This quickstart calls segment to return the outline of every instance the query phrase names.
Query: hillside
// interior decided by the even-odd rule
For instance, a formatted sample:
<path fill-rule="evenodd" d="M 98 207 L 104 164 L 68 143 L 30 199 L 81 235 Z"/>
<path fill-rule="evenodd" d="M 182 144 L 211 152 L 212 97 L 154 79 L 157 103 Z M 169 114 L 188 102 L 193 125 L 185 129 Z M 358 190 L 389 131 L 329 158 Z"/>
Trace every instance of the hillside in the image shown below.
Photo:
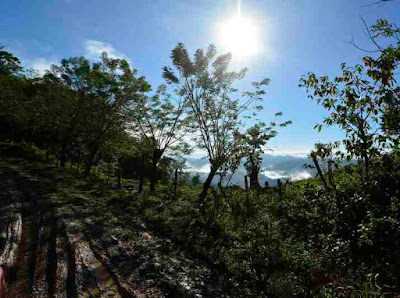
<path fill-rule="evenodd" d="M 295 181 L 315 177 L 316 173 L 316 169 L 305 168 L 304 165 L 312 165 L 312 160 L 305 157 L 298 157 L 287 155 L 275 155 L 261 154 L 261 168 L 259 176 L 260 185 L 264 186 L 266 181 L 272 186 L 277 184 L 277 179 L 284 181 L 288 179 Z M 196 158 L 189 158 L 187 160 L 187 164 L 185 171 L 190 173 L 193 175 L 199 173 L 203 182 L 205 181 L 209 172 L 209 163 L 206 159 Z M 244 177 L 248 174 L 243 164 L 235 172 L 231 178 L 230 185 L 236 185 L 244 188 Z M 213 185 L 216 186 L 219 180 L 216 176 L 213 181 Z"/>
<path fill-rule="evenodd" d="M 3 155 L 0 162 L 1 186 L 2 203 L 1 210 L 2 229 L 1 250 L 3 268 L 7 268 L 7 292 L 11 295 L 50 295 L 71 297 L 88 295 L 134 297 L 240 297 L 272 295 L 285 296 L 290 294 L 327 296 L 332 295 L 395 295 L 398 291 L 399 206 L 396 197 L 400 188 L 400 170 L 398 157 L 385 155 L 384 160 L 374 160 L 375 173 L 370 179 L 374 182 L 363 183 L 356 165 L 349 165 L 335 173 L 335 189 L 324 189 L 316 178 L 284 185 L 281 193 L 276 187 L 254 192 L 228 188 L 221 192 L 212 190 L 214 200 L 209 202 L 206 221 L 202 221 L 197 206 L 197 188 L 181 185 L 175 194 L 167 185 L 154 193 L 146 192 L 138 194 L 136 186 L 118 189 L 115 184 L 94 176 L 87 178 L 73 169 L 56 168 L 51 164 L 40 161 L 45 156 L 11 147 L 7 156 Z M 31 158 L 8 157 L 19 152 Z M 133 185 L 126 180 L 123 185 Z"/>
<path fill-rule="evenodd" d="M 270 1 L 241 0 L 189 1 L 106 1 L 59 0 L 55 1 L 3 0 L 0 4 L 0 33 L 0 297 L 192 297 L 197 298 L 244 297 L 400 297 L 400 29 L 399 22 L 400 0 Z"/>
<path fill-rule="evenodd" d="M 152 297 L 221 296 L 216 277 L 220 275 L 213 268 L 193 256 L 164 236 L 156 233 L 144 222 L 138 209 L 139 202 L 132 195 L 114 190 L 103 181 L 83 179 L 72 172 L 56 168 L 48 164 L 20 159 L 0 157 L 1 228 L 0 233 L 0 255 L 2 267 L 6 269 L 7 297 L 96 297 Z"/>

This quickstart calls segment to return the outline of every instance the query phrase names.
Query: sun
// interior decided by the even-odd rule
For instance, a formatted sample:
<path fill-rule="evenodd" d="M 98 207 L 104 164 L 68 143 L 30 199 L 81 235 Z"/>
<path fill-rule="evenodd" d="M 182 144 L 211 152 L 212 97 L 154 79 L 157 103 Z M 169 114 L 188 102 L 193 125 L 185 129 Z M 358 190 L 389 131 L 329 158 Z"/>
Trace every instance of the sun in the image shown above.
<path fill-rule="evenodd" d="M 257 28 L 253 22 L 249 19 L 243 18 L 237 15 L 237 17 L 221 22 L 218 26 L 218 38 L 221 45 L 224 51 L 231 52 L 234 58 L 242 58 L 246 57 L 251 56 L 259 52 L 259 38 Z"/>

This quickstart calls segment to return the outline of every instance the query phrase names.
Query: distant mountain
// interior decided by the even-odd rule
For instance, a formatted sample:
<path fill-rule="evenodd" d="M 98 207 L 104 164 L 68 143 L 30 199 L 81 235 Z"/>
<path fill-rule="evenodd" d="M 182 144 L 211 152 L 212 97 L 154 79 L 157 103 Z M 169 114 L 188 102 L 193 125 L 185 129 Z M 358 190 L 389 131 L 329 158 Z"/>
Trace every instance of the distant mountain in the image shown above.
<path fill-rule="evenodd" d="M 312 162 L 309 158 L 292 156 L 288 155 L 284 156 L 280 156 L 265 154 L 262 157 L 261 171 L 259 177 L 260 184 L 263 185 L 267 180 L 269 185 L 277 185 L 277 178 L 285 181 L 289 178 L 290 180 L 295 181 L 314 177 L 316 173 L 314 169 L 305 169 L 304 164 L 312 164 Z M 187 158 L 187 167 L 186 171 L 194 175 L 199 172 L 202 181 L 205 181 L 210 170 L 208 160 L 204 158 Z M 230 184 L 244 187 L 244 176 L 246 175 L 246 171 L 243 165 L 236 171 L 231 180 Z M 217 184 L 219 178 L 217 176 L 213 181 L 213 185 Z"/>

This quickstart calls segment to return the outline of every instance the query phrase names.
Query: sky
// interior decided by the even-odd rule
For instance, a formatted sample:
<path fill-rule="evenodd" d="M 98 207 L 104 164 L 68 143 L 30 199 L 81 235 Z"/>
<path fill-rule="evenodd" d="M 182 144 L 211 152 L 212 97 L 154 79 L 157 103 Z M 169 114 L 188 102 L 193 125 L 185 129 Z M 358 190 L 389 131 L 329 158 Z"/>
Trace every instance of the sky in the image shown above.
<path fill-rule="evenodd" d="M 0 0 L 0 43 L 20 59 L 25 67 L 30 67 L 42 71 L 63 58 L 82 55 L 94 60 L 103 51 L 107 51 L 111 57 L 127 58 L 140 75 L 144 75 L 154 89 L 162 82 L 161 67 L 170 64 L 170 52 L 178 42 L 183 42 L 191 53 L 212 43 L 221 49 L 220 25 L 237 14 L 238 0 L 78 0 Z M 241 0 L 241 16 L 251 21 L 256 29 L 259 47 L 258 52 L 246 57 L 233 57 L 232 69 L 249 68 L 248 77 L 238 86 L 247 89 L 252 81 L 258 81 L 266 77 L 271 79 L 264 102 L 264 110 L 259 117 L 266 122 L 273 120 L 273 114 L 280 111 L 284 114 L 282 119 L 294 121 L 292 125 L 279 131 L 279 135 L 269 145 L 274 154 L 303 155 L 308 153 L 315 143 L 340 140 L 344 136 L 338 128 L 325 129 L 320 133 L 313 129 L 314 125 L 321 122 L 327 113 L 307 96 L 305 90 L 298 87 L 299 79 L 310 71 L 323 75 L 335 76 L 339 74 L 341 62 L 347 62 L 350 66 L 358 63 L 365 54 L 350 44 L 351 39 L 366 49 L 373 47 L 365 35 L 361 15 L 370 26 L 380 17 L 400 24 L 400 0 L 384 5 L 369 5 L 377 0 Z"/>

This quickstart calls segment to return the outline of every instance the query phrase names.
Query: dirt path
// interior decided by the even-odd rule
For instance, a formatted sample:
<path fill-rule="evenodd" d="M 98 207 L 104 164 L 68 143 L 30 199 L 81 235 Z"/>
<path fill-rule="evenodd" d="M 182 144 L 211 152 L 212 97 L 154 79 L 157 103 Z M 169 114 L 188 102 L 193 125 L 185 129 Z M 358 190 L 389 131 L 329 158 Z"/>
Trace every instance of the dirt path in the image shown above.
<path fill-rule="evenodd" d="M 62 219 L 58 218 L 49 196 L 53 193 L 51 189 L 47 189 L 44 181 L 23 176 L 12 169 L 0 168 L 0 180 L 1 214 L 0 219 L 1 233 L 0 260 L 1 264 L 6 270 L 6 297 L 134 297 L 134 294 L 120 286 L 118 281 L 114 280 L 115 276 L 94 255 L 88 244 L 79 233 L 69 234 Z"/>
<path fill-rule="evenodd" d="M 7 297 L 228 297 L 218 283 L 217 273 L 211 268 L 189 255 L 170 240 L 153 234 L 140 219 L 132 200 L 121 201 L 112 189 L 105 189 L 101 180 L 96 187 L 76 178 L 76 174 L 58 169 L 42 163 L 33 163 L 18 159 L 4 159 L 0 158 L 0 265 L 7 270 L 6 283 Z"/>

